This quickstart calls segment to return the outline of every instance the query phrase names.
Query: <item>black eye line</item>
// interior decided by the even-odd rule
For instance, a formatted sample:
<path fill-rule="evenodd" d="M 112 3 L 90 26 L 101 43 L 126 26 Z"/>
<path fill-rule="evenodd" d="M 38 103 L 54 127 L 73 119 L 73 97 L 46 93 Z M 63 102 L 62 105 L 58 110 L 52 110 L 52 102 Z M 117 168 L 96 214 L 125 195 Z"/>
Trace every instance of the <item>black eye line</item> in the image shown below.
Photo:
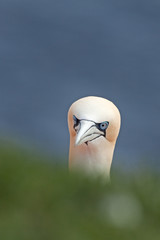
<path fill-rule="evenodd" d="M 79 122 L 83 120 L 93 122 L 99 130 L 103 132 L 104 134 L 104 138 L 106 135 L 106 131 L 107 127 L 108 129 L 109 123 L 110 122 L 106 121 L 99 123 L 94 122 L 96 121 L 85 119 L 78 119 L 74 114 L 73 117 L 75 117 L 77 121 L 77 123 L 76 124 L 75 123 L 73 127 L 76 128 L 74 127 L 78 126 L 79 123 L 81 123 Z M 108 124 L 106 128 L 106 129 L 102 130 L 100 127 L 100 123 L 101 125 L 103 123 L 107 123 Z M 94 126 L 92 125 L 90 128 L 91 128 Z"/>
<path fill-rule="evenodd" d="M 74 124 L 73 128 L 75 129 L 76 125 L 77 127 L 78 125 L 80 122 L 80 121 L 74 114 L 73 116 Z M 75 122 L 76 119 L 76 124 Z M 75 118 L 75 119 L 74 120 L 74 118 Z"/>
<path fill-rule="evenodd" d="M 79 119 L 74 115 L 73 115 L 78 121 L 82 121 L 83 120 L 95 123 L 95 124 L 99 124 L 107 122 L 109 126 L 109 122 L 107 121 L 102 122 L 98 123 L 94 122 L 96 121 L 85 119 Z"/>

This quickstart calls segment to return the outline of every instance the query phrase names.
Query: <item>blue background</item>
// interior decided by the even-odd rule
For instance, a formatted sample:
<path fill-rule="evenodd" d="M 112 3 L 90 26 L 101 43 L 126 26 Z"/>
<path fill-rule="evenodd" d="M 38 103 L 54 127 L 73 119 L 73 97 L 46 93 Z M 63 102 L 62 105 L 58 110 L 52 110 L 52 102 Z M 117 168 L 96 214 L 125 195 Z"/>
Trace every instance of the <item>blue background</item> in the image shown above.
<path fill-rule="evenodd" d="M 0 139 L 14 139 L 23 145 L 40 149 L 50 154 L 64 155 L 67 162 L 69 142 L 69 135 L 67 127 L 67 111 L 71 104 L 79 98 L 90 95 L 101 96 L 113 101 L 119 107 L 122 118 L 122 126 L 116 149 L 114 164 L 133 166 L 138 166 L 143 158 L 152 163 L 158 165 L 160 153 L 160 35 L 160 1 L 156 0 L 121 0 L 91 0 L 56 0 L 35 1 L 27 0 L 1 0 L 0 5 L 0 125 Z"/>

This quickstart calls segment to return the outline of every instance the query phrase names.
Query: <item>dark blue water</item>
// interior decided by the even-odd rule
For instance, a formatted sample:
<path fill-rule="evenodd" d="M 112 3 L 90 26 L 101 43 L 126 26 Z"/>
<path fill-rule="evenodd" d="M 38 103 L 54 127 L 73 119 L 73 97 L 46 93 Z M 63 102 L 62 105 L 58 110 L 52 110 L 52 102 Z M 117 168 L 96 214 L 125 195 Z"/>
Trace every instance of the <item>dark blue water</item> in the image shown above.
<path fill-rule="evenodd" d="M 110 99 L 119 107 L 122 117 L 122 127 L 116 150 L 115 157 L 125 164 L 137 164 L 142 157 L 150 157 L 151 162 L 158 164 L 160 153 L 160 26 L 160 1 L 156 0 L 149 1 L 143 0 L 121 0 L 100 0 L 96 1 L 86 0 L 57 0 L 34 1 L 28 0 L 1 0 L 0 5 L 0 125 L 0 136 L 19 140 L 24 143 L 54 153 L 64 154 L 67 156 L 69 140 L 67 125 L 67 111 L 72 102 L 81 97 L 91 95 L 101 96 Z"/>

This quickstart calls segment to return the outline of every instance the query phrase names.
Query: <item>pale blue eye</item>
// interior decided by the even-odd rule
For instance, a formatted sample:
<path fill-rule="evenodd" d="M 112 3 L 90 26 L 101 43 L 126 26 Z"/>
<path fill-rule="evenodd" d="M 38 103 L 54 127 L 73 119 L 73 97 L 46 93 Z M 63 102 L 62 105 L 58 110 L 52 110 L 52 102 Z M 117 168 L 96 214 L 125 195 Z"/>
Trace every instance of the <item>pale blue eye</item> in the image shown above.
<path fill-rule="evenodd" d="M 103 122 L 99 124 L 99 128 L 102 130 L 108 129 L 107 128 L 109 124 L 109 122 L 105 121 L 107 122 Z"/>
<path fill-rule="evenodd" d="M 77 119 L 73 114 L 73 119 L 75 125 L 77 121 Z"/>
<path fill-rule="evenodd" d="M 78 125 L 80 120 L 75 117 L 75 115 L 73 115 L 73 117 L 74 127 Z"/>

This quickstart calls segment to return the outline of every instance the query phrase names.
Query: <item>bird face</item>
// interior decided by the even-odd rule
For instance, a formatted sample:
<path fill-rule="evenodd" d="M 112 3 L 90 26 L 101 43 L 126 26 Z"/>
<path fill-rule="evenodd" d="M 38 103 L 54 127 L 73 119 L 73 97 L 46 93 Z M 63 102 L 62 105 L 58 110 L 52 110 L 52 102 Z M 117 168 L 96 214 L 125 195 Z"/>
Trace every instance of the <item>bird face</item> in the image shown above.
<path fill-rule="evenodd" d="M 105 143 L 106 141 L 111 143 L 115 143 L 118 136 L 119 131 L 120 127 L 120 115 L 118 110 L 116 106 L 111 102 L 106 99 L 98 97 L 85 97 L 73 103 L 70 108 L 68 114 L 68 122 L 70 135 L 72 142 L 75 146 L 80 145 L 84 143 L 88 144 L 89 143 L 94 143 L 103 142 L 97 140 L 101 139 Z"/>
<path fill-rule="evenodd" d="M 82 169 L 90 173 L 101 174 L 107 176 L 109 176 L 110 169 L 114 150 L 120 127 L 120 115 L 119 111 L 115 105 L 110 101 L 103 98 L 90 96 L 90 97 L 81 98 L 72 104 L 68 112 L 68 124 L 70 136 L 69 164 L 70 169 Z"/>
<path fill-rule="evenodd" d="M 87 119 L 78 119 L 74 114 L 73 117 L 73 127 L 76 133 L 76 136 L 75 145 L 79 145 L 83 143 L 86 143 L 84 144 L 88 145 L 88 142 L 92 141 L 100 137 L 106 137 L 106 130 L 108 127 L 109 123 L 110 122 L 106 121 L 99 123 L 97 123 L 91 120 Z"/>

